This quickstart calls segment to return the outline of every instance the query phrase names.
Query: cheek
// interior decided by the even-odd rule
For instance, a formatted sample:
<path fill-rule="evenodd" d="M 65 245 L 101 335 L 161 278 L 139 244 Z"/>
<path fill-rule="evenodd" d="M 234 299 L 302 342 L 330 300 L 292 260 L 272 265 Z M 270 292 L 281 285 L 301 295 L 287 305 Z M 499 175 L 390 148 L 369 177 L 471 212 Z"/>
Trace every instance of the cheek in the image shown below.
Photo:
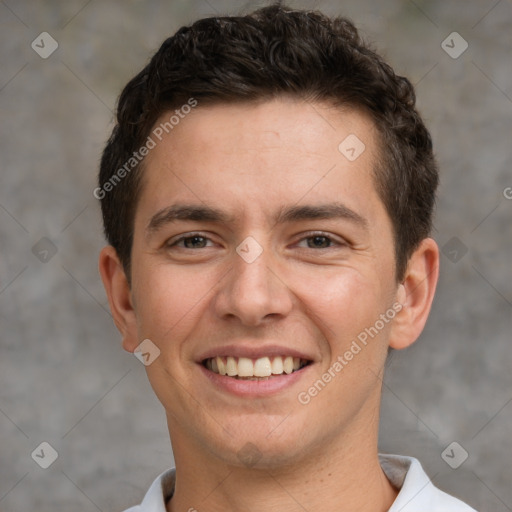
<path fill-rule="evenodd" d="M 354 268 L 336 268 L 322 275 L 318 274 L 313 277 L 305 274 L 301 281 L 301 291 L 297 293 L 308 309 L 313 322 L 317 319 L 317 325 L 323 327 L 324 334 L 327 338 L 341 343 L 349 337 L 354 336 L 371 321 L 373 323 L 380 313 L 379 308 L 382 302 L 380 284 L 373 275 L 367 275 Z"/>
<path fill-rule="evenodd" d="M 137 268 L 143 269 L 138 276 L 134 276 L 134 287 L 136 295 L 138 325 L 141 336 L 156 338 L 155 342 L 170 335 L 174 336 L 185 331 L 189 327 L 198 321 L 198 316 L 209 298 L 217 281 L 211 273 L 201 271 L 197 269 L 185 269 L 184 267 L 162 264 L 142 265 Z"/>

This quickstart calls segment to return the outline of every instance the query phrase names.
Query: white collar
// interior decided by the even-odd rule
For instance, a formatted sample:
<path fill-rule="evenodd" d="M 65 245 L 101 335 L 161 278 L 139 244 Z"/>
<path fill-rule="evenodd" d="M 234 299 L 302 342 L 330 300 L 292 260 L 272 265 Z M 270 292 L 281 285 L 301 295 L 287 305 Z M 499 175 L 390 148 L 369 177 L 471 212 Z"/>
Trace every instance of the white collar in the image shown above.
<path fill-rule="evenodd" d="M 433 485 L 417 459 L 410 457 L 388 454 L 379 454 L 379 461 L 384 472 L 392 484 L 400 490 L 398 496 L 388 512 L 476 512 L 475 510 L 457 499 L 445 493 Z M 175 468 L 162 472 L 153 482 L 140 505 L 129 509 L 124 512 L 165 512 L 166 508 L 165 504 L 171 497 L 174 489 L 175 475 Z"/>

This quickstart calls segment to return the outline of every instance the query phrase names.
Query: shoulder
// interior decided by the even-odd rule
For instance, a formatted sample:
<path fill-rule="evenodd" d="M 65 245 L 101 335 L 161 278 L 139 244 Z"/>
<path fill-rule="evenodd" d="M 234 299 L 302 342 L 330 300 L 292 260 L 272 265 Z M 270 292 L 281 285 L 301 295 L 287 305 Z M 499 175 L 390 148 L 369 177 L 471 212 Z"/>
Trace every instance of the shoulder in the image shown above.
<path fill-rule="evenodd" d="M 392 484 L 399 489 L 399 493 L 389 512 L 422 512 L 426 510 L 430 512 L 476 512 L 473 508 L 456 498 L 435 487 L 416 458 L 397 455 L 380 454 L 379 457 L 382 469 Z"/>
<path fill-rule="evenodd" d="M 125 510 L 124 512 L 166 512 L 166 503 L 172 494 L 174 489 L 175 477 L 175 469 L 173 468 L 165 471 L 158 476 L 152 483 L 145 495 L 140 505 L 137 505 Z"/>

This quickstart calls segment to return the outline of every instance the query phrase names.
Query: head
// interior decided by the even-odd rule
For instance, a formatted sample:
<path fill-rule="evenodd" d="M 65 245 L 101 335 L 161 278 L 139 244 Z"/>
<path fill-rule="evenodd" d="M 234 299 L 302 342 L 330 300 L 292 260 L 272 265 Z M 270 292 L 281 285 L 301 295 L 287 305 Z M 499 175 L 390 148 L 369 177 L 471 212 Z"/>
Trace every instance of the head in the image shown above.
<path fill-rule="evenodd" d="M 428 315 L 437 279 L 438 250 L 429 236 L 438 177 L 429 134 L 415 108 L 415 93 L 408 79 L 399 76 L 362 41 L 354 25 L 342 18 L 332 20 L 316 12 L 295 11 L 275 5 L 242 17 L 219 17 L 200 20 L 166 40 L 145 68 L 127 84 L 120 97 L 116 125 L 103 154 L 96 197 L 100 198 L 108 247 L 101 255 L 100 267 L 115 321 L 130 352 L 148 338 L 162 354 L 146 369 L 154 389 L 167 410 L 171 431 L 180 439 L 189 434 L 207 451 L 232 463 L 247 441 L 254 440 L 267 463 L 291 457 L 310 415 L 307 409 L 322 411 L 334 399 L 341 406 L 309 429 L 304 451 L 352 428 L 378 407 L 379 378 L 388 348 L 405 348 L 419 336 Z M 279 358 L 295 357 L 295 365 L 305 367 L 283 378 L 283 388 L 258 392 L 244 384 L 217 382 L 219 364 L 228 364 L 227 357 L 250 359 L 253 365 L 273 364 Z M 297 233 L 309 230 L 315 242 L 304 246 Z M 352 388 L 352 397 L 339 392 Z"/>
<path fill-rule="evenodd" d="M 379 151 L 373 169 L 376 189 L 392 222 L 396 263 L 396 280 L 402 279 L 408 259 L 421 240 L 430 235 L 438 172 L 433 154 L 431 138 L 415 107 L 415 92 L 407 78 L 396 75 L 390 66 L 364 43 L 352 23 L 343 17 L 333 20 L 317 12 L 292 11 L 280 6 L 271 6 L 244 17 L 206 18 L 179 30 L 165 41 L 146 67 L 127 84 L 119 99 L 117 124 L 103 154 L 96 197 L 100 199 L 106 237 L 119 254 L 129 280 L 134 218 L 141 187 L 144 159 L 132 156 L 146 145 L 158 119 L 165 113 L 180 115 L 183 106 L 255 102 L 286 95 L 310 102 L 325 101 L 333 105 L 358 109 L 371 118 L 378 132 Z M 158 136 L 174 128 L 167 118 L 167 126 L 152 137 L 158 143 Z M 124 167 L 121 178 L 115 174 Z"/>

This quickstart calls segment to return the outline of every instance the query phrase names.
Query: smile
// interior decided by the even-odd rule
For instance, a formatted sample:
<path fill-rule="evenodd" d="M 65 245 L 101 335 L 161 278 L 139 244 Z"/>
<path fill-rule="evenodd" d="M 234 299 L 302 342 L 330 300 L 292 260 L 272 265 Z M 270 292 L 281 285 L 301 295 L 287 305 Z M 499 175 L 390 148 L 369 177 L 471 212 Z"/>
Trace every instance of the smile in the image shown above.
<path fill-rule="evenodd" d="M 217 356 L 204 360 L 203 365 L 209 370 L 219 375 L 231 377 L 242 380 L 267 380 L 275 376 L 286 374 L 288 375 L 300 370 L 311 362 L 307 360 L 296 357 L 288 356 L 261 357 L 257 359 L 252 359 L 244 357 L 234 357 L 230 356 L 224 357 Z"/>

